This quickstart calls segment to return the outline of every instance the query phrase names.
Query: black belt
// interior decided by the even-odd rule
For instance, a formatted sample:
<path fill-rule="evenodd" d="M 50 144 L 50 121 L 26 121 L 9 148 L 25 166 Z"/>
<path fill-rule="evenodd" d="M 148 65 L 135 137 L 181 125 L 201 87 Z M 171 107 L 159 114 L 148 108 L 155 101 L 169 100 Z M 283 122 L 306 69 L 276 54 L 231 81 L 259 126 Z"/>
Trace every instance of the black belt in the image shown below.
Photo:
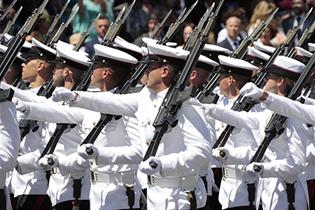
<path fill-rule="evenodd" d="M 0 210 L 6 210 L 6 198 L 5 194 L 4 189 L 0 189 Z"/>

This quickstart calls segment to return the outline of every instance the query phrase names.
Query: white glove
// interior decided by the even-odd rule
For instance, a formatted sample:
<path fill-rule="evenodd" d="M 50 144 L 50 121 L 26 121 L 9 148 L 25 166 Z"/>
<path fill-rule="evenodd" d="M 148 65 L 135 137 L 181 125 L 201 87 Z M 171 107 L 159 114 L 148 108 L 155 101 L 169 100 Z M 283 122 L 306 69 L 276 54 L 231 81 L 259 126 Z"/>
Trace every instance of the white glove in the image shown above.
<path fill-rule="evenodd" d="M 85 159 L 96 159 L 96 158 L 98 155 L 98 151 L 97 147 L 96 147 L 92 144 L 85 144 L 81 146 L 78 149 L 78 154 Z"/>
<path fill-rule="evenodd" d="M 56 102 L 62 101 L 67 102 L 74 101 L 76 99 L 77 95 L 75 92 L 73 92 L 70 90 L 63 87 L 59 87 L 61 88 L 57 88 L 53 93 L 52 96 L 52 100 Z"/>
<path fill-rule="evenodd" d="M 87 170 L 89 170 L 90 166 L 89 161 L 80 156 L 78 153 L 74 153 L 59 161 L 59 167 L 61 174 L 69 174 L 74 178 L 80 178 L 84 176 Z"/>
<path fill-rule="evenodd" d="M 43 169 L 44 170 L 46 171 L 51 170 L 54 168 L 58 167 L 59 163 L 57 156 L 52 154 L 47 154 L 49 155 L 46 155 L 40 159 L 38 163 L 39 163 L 39 164 Z"/>
<path fill-rule="evenodd" d="M 246 168 L 244 174 L 244 179 L 246 183 L 254 183 L 258 181 L 258 177 L 262 174 L 263 170 L 263 163 L 253 162 L 246 166 Z"/>
<path fill-rule="evenodd" d="M 242 95 L 246 97 L 250 97 L 254 99 L 258 99 L 263 96 L 263 93 L 264 91 L 256 86 L 254 83 L 250 82 L 248 83 L 247 83 L 241 88 L 240 93 Z"/>
<path fill-rule="evenodd" d="M 12 100 L 12 101 L 15 105 L 16 106 L 16 110 L 21 112 L 25 114 L 26 115 L 30 112 L 30 108 L 29 104 L 26 103 L 19 99 L 14 97 Z"/>
<path fill-rule="evenodd" d="M 145 161 L 140 163 L 139 168 L 139 170 L 143 173 L 147 174 L 148 175 L 152 175 L 156 173 L 160 172 L 161 168 L 161 161 L 157 158 L 153 156 L 152 156 Z"/>
<path fill-rule="evenodd" d="M 223 147 L 219 147 L 217 148 L 212 150 L 212 156 L 216 159 L 222 162 L 224 162 L 227 158 L 227 157 L 229 154 L 228 150 Z"/>
<path fill-rule="evenodd" d="M 37 162 L 38 162 L 39 156 L 33 152 L 32 153 L 28 153 L 17 157 L 17 164 L 16 169 L 18 173 L 23 175 L 24 174 L 32 172 L 36 170 L 40 169 L 40 168 Z"/>

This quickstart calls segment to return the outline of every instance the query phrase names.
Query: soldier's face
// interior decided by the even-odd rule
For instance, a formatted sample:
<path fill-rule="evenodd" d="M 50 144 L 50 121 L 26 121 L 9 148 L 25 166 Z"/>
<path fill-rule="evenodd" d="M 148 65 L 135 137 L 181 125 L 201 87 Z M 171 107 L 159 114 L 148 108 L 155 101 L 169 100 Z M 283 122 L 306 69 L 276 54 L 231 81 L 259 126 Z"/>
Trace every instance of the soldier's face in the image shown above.
<path fill-rule="evenodd" d="M 64 81 L 65 83 L 63 76 L 63 70 L 65 69 L 61 68 L 57 68 L 54 70 L 53 79 L 53 86 L 56 87 L 60 87 L 64 86 Z"/>
<path fill-rule="evenodd" d="M 193 71 L 193 72 L 191 76 L 191 85 L 196 88 L 198 88 L 205 84 L 208 78 L 209 78 L 210 72 L 211 71 L 207 71 L 203 69 L 197 68 Z"/>
<path fill-rule="evenodd" d="M 223 74 L 223 75 L 220 76 L 219 82 L 220 92 L 225 96 L 227 96 L 229 91 L 229 89 L 231 82 L 231 76 Z"/>
<path fill-rule="evenodd" d="M 32 59 L 34 60 L 29 60 L 22 64 L 22 80 L 29 82 L 34 82 L 37 75 L 37 71 L 39 66 L 39 61 L 36 59 Z"/>
<path fill-rule="evenodd" d="M 145 72 L 145 76 L 146 80 L 144 81 L 147 87 L 151 88 L 152 89 L 156 89 L 154 88 L 162 83 L 163 83 L 162 75 L 163 71 L 163 66 L 161 66 L 161 64 L 156 62 L 152 62 L 146 70 Z"/>
<path fill-rule="evenodd" d="M 266 78 L 266 82 L 264 88 L 265 91 L 277 94 L 277 93 L 279 89 L 279 81 L 280 77 L 274 74 L 268 74 Z"/>
<path fill-rule="evenodd" d="M 95 85 L 94 86 L 98 84 L 103 80 L 104 76 L 104 74 L 105 68 L 96 68 L 95 70 L 94 68 L 91 78 L 91 85 Z"/>

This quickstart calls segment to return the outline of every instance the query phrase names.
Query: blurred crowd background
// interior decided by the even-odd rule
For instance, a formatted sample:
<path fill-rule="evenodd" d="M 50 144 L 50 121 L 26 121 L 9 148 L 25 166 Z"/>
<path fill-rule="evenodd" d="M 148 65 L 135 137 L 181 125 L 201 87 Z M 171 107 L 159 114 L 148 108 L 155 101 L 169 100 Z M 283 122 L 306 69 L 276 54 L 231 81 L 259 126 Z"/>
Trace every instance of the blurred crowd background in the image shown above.
<path fill-rule="evenodd" d="M 208 37 L 208 43 L 219 43 L 223 46 L 222 42 L 228 37 L 235 41 L 234 49 L 247 34 L 251 33 L 256 26 L 272 12 L 274 8 L 279 7 L 279 11 L 267 29 L 260 38 L 261 43 L 272 46 L 277 46 L 285 41 L 288 30 L 296 25 L 300 25 L 305 14 L 311 7 L 315 5 L 315 0 L 226 0 L 216 21 L 216 23 Z M 94 43 L 103 38 L 111 22 L 122 8 L 132 1 L 116 0 L 71 0 L 66 11 L 61 18 L 61 21 L 66 21 L 75 5 L 79 4 L 79 10 L 69 26 L 62 36 L 62 40 L 74 44 L 78 39 L 80 33 L 86 31 L 91 21 L 101 12 L 102 17 L 100 23 L 96 23 L 96 27 L 90 35 L 88 41 Z M 173 11 L 167 25 L 176 20 L 176 18 L 185 7 L 189 7 L 196 1 L 192 0 L 137 0 L 135 5 L 132 11 L 129 15 L 123 28 L 119 35 L 128 41 L 141 45 L 141 37 L 146 36 L 150 36 L 150 32 L 154 29 L 157 24 L 167 13 L 171 8 Z M 50 0 L 39 22 L 28 38 L 34 37 L 41 40 L 42 36 L 47 32 L 53 19 L 61 10 L 67 0 Z M 188 18 L 185 25 L 172 41 L 176 42 L 179 46 L 183 45 L 185 41 L 207 8 L 211 5 L 214 0 L 199 0 L 198 4 L 191 14 Z M 42 0 L 19 0 L 4 21 L 1 22 L 1 31 L 5 26 L 7 21 L 12 18 L 21 5 L 23 10 L 10 34 L 14 35 L 19 29 L 33 10 L 41 4 Z M 0 0 L 0 7 L 4 10 L 13 0 Z M 311 18 L 300 27 L 309 27 L 314 20 L 314 12 Z M 163 30 L 159 35 L 163 37 Z"/>

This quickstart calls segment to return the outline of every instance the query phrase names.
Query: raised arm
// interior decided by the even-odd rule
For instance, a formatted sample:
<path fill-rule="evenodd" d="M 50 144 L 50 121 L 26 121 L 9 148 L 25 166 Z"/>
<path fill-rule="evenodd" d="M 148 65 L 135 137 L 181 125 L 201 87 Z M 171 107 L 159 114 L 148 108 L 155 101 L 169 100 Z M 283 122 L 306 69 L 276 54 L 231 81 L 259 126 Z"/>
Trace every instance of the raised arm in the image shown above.
<path fill-rule="evenodd" d="M 214 104 L 204 104 L 206 117 L 207 116 L 209 116 L 215 119 L 220 121 L 238 128 L 242 128 L 257 129 L 259 128 L 259 119 L 251 113 L 250 113 L 243 111 L 240 112 L 236 111 Z"/>
<path fill-rule="evenodd" d="M 274 93 L 268 93 L 268 96 L 266 100 L 262 101 L 265 107 L 281 115 L 300 120 L 300 121 L 314 125 L 315 125 L 315 105 L 311 104 L 303 104 L 297 101 L 295 101 L 285 97 L 273 94 Z"/>

